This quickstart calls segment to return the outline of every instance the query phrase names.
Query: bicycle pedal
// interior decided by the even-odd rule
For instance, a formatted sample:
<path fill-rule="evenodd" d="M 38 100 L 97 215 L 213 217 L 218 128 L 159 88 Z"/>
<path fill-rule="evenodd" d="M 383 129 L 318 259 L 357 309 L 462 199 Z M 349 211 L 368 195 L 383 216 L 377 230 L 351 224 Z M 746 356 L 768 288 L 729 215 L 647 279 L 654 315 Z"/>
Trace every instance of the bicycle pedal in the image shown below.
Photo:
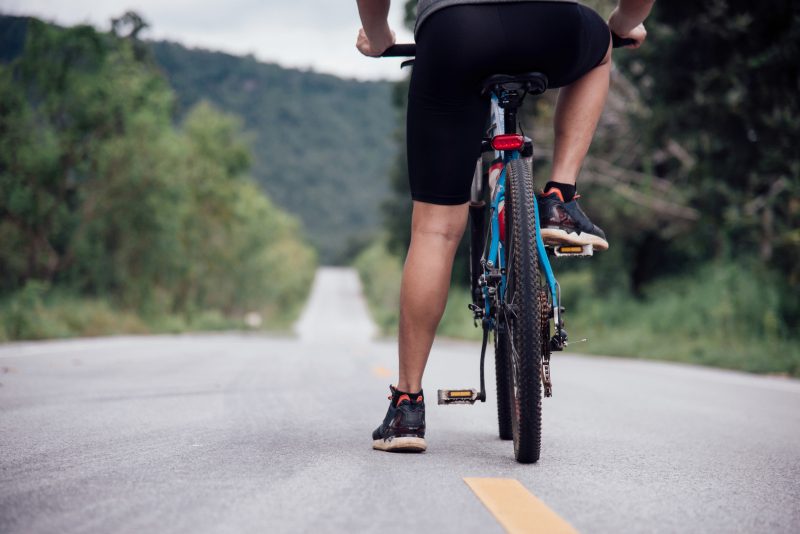
<path fill-rule="evenodd" d="M 584 257 L 593 256 L 593 245 L 590 244 L 586 245 L 557 245 L 553 246 L 553 252 L 556 257 Z"/>
<path fill-rule="evenodd" d="M 473 404 L 478 400 L 479 392 L 474 389 L 440 389 L 438 392 L 438 404 Z"/>

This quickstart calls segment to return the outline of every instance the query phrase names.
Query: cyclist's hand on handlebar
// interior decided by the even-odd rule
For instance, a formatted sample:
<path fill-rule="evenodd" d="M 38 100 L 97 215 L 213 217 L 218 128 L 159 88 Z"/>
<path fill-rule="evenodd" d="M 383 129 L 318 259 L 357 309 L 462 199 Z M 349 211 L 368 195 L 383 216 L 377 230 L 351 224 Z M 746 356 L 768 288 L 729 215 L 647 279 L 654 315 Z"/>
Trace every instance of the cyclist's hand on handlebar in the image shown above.
<path fill-rule="evenodd" d="M 635 43 L 625 45 L 625 48 L 635 49 L 640 47 L 646 39 L 647 33 L 643 23 L 635 25 L 637 21 L 627 19 L 624 14 L 619 11 L 619 9 L 615 9 L 612 13 L 608 21 L 608 25 L 611 31 L 620 38 L 633 40 Z"/>
<path fill-rule="evenodd" d="M 626 34 L 616 34 L 620 37 L 624 39 L 630 39 L 636 42 L 625 45 L 624 48 L 636 49 L 640 47 L 646 39 L 647 35 L 647 32 L 643 24 L 640 24 L 632 30 Z"/>
<path fill-rule="evenodd" d="M 363 55 L 371 57 L 379 57 L 388 48 L 394 44 L 396 39 L 394 31 L 390 30 L 387 25 L 385 34 L 381 36 L 380 40 L 376 39 L 372 41 L 368 38 L 363 28 L 359 29 L 356 43 L 356 47 Z"/>

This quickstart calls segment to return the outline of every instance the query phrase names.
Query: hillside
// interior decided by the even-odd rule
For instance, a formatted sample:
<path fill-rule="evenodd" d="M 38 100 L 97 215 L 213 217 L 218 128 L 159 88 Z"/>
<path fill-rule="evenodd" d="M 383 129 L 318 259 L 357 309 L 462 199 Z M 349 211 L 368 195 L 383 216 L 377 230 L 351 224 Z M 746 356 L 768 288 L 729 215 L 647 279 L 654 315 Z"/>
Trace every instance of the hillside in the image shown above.
<path fill-rule="evenodd" d="M 379 225 L 378 205 L 389 190 L 386 177 L 397 148 L 392 135 L 396 126 L 396 117 L 391 105 L 391 84 L 387 82 L 362 82 L 260 62 L 251 56 L 241 57 L 224 53 L 188 48 L 172 42 L 147 42 L 154 58 L 177 95 L 176 124 L 199 100 L 207 100 L 222 111 L 239 115 L 249 135 L 253 154 L 252 174 L 276 204 L 299 216 L 310 240 L 318 249 L 323 263 L 342 261 L 349 243 L 369 237 Z M 0 61 L 8 61 L 21 52 L 25 36 L 25 18 L 0 16 Z"/>
<path fill-rule="evenodd" d="M 311 240 L 320 251 L 323 262 L 339 261 L 348 241 L 370 235 L 379 226 L 378 205 L 388 190 L 387 174 L 396 150 L 392 135 L 396 126 L 389 83 L 346 80 L 329 75 L 283 68 L 277 65 L 258 62 L 252 57 L 238 57 L 223 53 L 188 49 L 175 43 L 153 42 L 152 47 L 155 58 L 178 95 L 181 114 L 199 100 L 206 99 L 223 110 L 240 115 L 252 137 L 254 161 L 252 173 L 278 204 L 301 217 Z"/>

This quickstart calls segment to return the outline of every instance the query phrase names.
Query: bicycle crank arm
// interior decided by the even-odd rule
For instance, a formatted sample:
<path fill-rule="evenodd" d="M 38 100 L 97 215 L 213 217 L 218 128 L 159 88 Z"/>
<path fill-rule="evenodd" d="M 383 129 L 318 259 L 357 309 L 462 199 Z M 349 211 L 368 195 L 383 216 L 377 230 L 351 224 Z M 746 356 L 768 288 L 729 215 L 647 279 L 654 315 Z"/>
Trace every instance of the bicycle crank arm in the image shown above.
<path fill-rule="evenodd" d="M 475 389 L 440 389 L 438 392 L 438 404 L 473 404 L 480 399 L 480 393 Z"/>

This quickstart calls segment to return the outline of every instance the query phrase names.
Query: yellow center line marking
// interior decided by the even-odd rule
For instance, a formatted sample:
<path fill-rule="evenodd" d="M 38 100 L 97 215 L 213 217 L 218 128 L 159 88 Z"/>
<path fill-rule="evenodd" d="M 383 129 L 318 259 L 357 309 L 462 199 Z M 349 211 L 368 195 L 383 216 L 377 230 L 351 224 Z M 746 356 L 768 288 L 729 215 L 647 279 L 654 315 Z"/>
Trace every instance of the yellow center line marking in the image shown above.
<path fill-rule="evenodd" d="M 510 534 L 577 534 L 576 529 L 559 516 L 539 499 L 531 493 L 517 479 L 487 478 L 463 478 L 466 483 L 506 531 Z"/>
<path fill-rule="evenodd" d="M 381 378 L 386 378 L 392 376 L 392 372 L 388 369 L 384 367 L 380 366 L 373 366 L 372 369 L 373 374 Z"/>

